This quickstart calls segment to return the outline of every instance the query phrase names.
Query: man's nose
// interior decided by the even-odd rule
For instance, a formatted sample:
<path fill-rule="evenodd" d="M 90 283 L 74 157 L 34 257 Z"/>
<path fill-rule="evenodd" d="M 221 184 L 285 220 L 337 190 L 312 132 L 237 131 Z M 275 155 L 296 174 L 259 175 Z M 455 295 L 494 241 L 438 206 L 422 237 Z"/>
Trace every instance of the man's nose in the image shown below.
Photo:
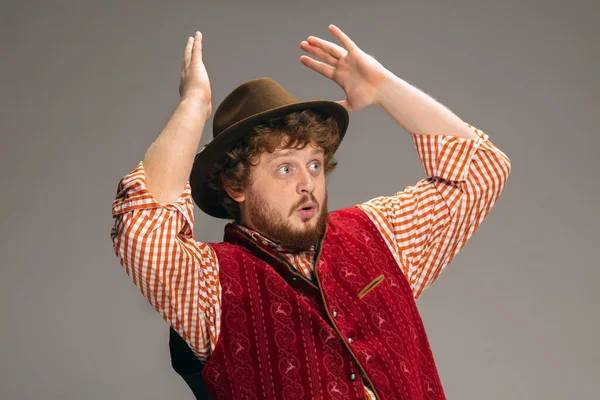
<path fill-rule="evenodd" d="M 315 183 L 314 178 L 311 173 L 307 170 L 303 170 L 299 177 L 299 181 L 297 186 L 297 190 L 299 194 L 309 194 L 313 192 L 315 188 Z"/>

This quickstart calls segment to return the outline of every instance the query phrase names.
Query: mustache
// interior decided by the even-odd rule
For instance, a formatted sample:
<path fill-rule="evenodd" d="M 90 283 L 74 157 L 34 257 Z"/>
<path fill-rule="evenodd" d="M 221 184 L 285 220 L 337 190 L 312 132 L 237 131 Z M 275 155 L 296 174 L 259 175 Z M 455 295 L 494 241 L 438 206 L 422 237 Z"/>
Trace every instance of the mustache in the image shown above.
<path fill-rule="evenodd" d="M 292 208 L 290 212 L 290 216 L 291 215 L 303 204 L 309 201 L 311 201 L 317 204 L 317 208 L 321 207 L 320 206 L 318 202 L 312 193 L 311 194 L 310 196 L 303 196 L 302 199 L 297 202 Z"/>

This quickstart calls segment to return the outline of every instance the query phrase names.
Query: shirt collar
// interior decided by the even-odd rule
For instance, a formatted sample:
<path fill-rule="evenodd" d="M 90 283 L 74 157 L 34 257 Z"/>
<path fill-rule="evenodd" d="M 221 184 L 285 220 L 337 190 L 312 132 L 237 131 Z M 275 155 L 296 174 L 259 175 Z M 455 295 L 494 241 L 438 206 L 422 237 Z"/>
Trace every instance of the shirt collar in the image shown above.
<path fill-rule="evenodd" d="M 257 231 L 237 223 L 238 228 L 247 234 L 253 239 L 274 250 L 280 253 L 299 253 L 303 252 L 314 253 L 316 252 L 316 246 L 311 246 L 310 249 L 304 250 L 298 250 L 287 248 L 281 244 L 274 241 L 268 238 Z"/>

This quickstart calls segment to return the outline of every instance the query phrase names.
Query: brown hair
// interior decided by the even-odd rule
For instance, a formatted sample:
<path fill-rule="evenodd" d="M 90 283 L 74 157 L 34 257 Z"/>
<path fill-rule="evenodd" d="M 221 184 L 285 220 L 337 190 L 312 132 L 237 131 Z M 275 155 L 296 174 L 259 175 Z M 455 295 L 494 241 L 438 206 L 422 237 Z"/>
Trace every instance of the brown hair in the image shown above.
<path fill-rule="evenodd" d="M 219 200 L 232 219 L 239 223 L 241 217 L 238 203 L 231 198 L 224 189 L 225 184 L 235 192 L 243 191 L 249 184 L 251 166 L 257 166 L 260 155 L 265 151 L 274 152 L 278 147 L 302 149 L 311 142 L 324 149 L 324 172 L 326 176 L 336 168 L 337 162 L 334 157 L 334 153 L 339 143 L 337 121 L 332 117 L 325 117 L 310 110 L 305 110 L 287 114 L 281 117 L 271 119 L 261 124 L 253 126 L 248 134 L 229 151 L 223 161 L 215 165 L 209 173 L 208 184 L 210 188 L 217 191 Z M 289 140 L 286 140 L 285 135 L 289 136 Z"/>

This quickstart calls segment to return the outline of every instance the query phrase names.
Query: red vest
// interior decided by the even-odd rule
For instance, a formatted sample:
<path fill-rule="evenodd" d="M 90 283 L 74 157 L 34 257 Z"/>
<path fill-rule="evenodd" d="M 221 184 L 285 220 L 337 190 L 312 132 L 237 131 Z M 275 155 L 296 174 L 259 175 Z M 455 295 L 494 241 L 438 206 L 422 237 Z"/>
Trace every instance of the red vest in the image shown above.
<path fill-rule="evenodd" d="M 362 372 L 380 399 L 445 399 L 425 331 L 408 282 L 376 227 L 365 213 L 356 206 L 329 213 L 326 233 L 317 248 L 315 275 L 315 284 L 308 280 L 290 266 L 285 259 L 231 224 L 226 225 L 224 243 L 210 243 L 217 254 L 222 295 L 222 313 L 219 337 L 214 351 L 204 369 L 202 375 L 213 399 L 365 399 Z"/>

